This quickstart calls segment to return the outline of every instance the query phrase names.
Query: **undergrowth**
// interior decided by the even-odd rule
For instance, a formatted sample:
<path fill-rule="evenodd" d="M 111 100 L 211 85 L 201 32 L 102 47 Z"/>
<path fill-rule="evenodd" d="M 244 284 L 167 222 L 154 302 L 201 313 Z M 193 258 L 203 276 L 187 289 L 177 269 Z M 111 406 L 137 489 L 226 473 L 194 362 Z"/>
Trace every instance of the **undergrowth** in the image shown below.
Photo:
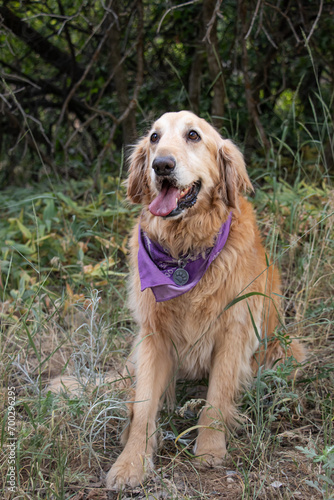
<path fill-rule="evenodd" d="M 126 419 L 125 403 L 128 396 L 117 382 L 136 328 L 126 307 L 127 237 L 139 209 L 124 203 L 125 191 L 119 178 L 102 175 L 98 192 L 92 179 L 8 189 L 1 192 L 0 245 L 0 328 L 1 412 L 2 417 L 0 481 L 5 495 L 11 498 L 9 467 L 11 438 L 15 439 L 15 498 L 54 499 L 108 498 L 103 486 L 104 474 L 120 452 L 119 436 Z M 309 358 L 296 375 L 290 360 L 272 370 L 261 369 L 240 402 L 240 428 L 229 436 L 229 453 L 224 467 L 202 473 L 193 463 L 191 446 L 195 438 L 196 418 L 205 397 L 206 387 L 180 382 L 177 388 L 177 406 L 172 414 L 163 409 L 158 425 L 161 441 L 153 477 L 146 485 L 126 493 L 127 498 L 261 498 L 265 499 L 316 498 L 333 499 L 333 391 L 334 365 L 331 345 L 333 340 L 333 227 L 334 193 L 331 187 L 330 167 L 320 144 L 331 126 L 325 106 L 322 126 L 318 120 L 319 137 L 300 142 L 297 151 L 288 151 L 285 138 L 291 124 L 297 129 L 293 108 L 278 143 L 278 151 L 273 149 L 267 163 L 254 161 L 250 170 L 257 187 L 253 202 L 268 253 L 282 272 L 285 323 L 276 333 L 283 343 L 298 335 L 309 349 Z M 76 382 L 70 391 L 61 377 L 73 376 Z M 292 180 L 287 173 L 292 163 L 296 174 Z M 16 396 L 10 400 L 9 387 Z"/>
<path fill-rule="evenodd" d="M 3 449 L 1 476 L 3 487 L 8 486 L 8 402 L 7 387 L 15 387 L 16 486 L 21 495 L 33 493 L 33 498 L 78 498 L 79 491 L 95 491 L 93 498 L 103 498 L 103 475 L 120 451 L 119 436 L 126 417 L 126 397 L 115 383 L 135 328 L 126 309 L 127 235 L 137 211 L 123 203 L 124 192 L 118 179 L 105 178 L 103 188 L 105 194 L 89 192 L 90 180 L 44 191 L 36 187 L 20 192 L 19 201 L 15 203 L 16 189 L 2 192 L 1 245 L 1 333 L 2 425 L 1 442 Z M 154 481 L 136 492 L 137 496 L 160 490 L 169 498 L 225 498 L 261 498 L 330 498 L 333 493 L 333 466 L 332 462 L 333 416 L 332 390 L 334 367 L 331 350 L 333 322 L 333 284 L 330 279 L 334 262 L 330 250 L 333 240 L 332 218 L 333 196 L 328 187 L 297 182 L 292 186 L 283 181 L 267 176 L 265 185 L 256 193 L 254 201 L 262 234 L 281 268 L 286 296 L 285 327 L 276 333 L 286 340 L 298 334 L 309 347 L 310 356 L 299 377 L 291 377 L 293 370 L 290 361 L 274 370 L 259 371 L 252 387 L 245 393 L 240 406 L 241 428 L 230 436 L 229 455 L 223 471 L 202 473 L 192 465 L 191 445 L 195 437 L 196 417 L 201 404 L 192 385 L 188 383 L 178 384 L 177 410 L 171 415 L 163 410 L 159 423 L 159 431 L 162 438 Z M 61 375 L 73 375 L 78 383 L 73 391 L 49 392 L 49 383 Z"/>

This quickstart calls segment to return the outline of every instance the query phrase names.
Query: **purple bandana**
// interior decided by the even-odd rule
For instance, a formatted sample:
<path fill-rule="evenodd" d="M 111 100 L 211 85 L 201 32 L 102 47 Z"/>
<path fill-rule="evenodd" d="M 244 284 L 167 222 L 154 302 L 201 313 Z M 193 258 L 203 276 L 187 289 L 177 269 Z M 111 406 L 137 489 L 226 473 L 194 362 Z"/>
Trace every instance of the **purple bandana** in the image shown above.
<path fill-rule="evenodd" d="M 228 219 L 221 227 L 217 236 L 216 241 L 213 247 L 206 250 L 205 255 L 187 255 L 179 259 L 175 259 L 157 243 L 152 242 L 147 235 L 139 226 L 139 237 L 138 265 L 141 284 L 141 292 L 147 288 L 151 288 L 157 302 L 166 301 L 179 296 L 191 290 L 200 280 L 210 265 L 216 258 L 223 248 L 228 238 L 232 216 L 230 212 Z"/>

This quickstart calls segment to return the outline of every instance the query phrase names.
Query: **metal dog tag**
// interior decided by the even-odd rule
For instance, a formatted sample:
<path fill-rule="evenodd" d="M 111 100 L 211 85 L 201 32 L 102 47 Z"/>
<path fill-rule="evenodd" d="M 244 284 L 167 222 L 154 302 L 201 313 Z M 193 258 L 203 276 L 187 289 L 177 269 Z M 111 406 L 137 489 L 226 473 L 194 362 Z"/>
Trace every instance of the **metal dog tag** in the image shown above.
<path fill-rule="evenodd" d="M 186 284 L 189 280 L 189 276 L 188 272 L 184 269 L 183 268 L 179 268 L 175 270 L 172 277 L 175 284 L 181 286 Z"/>

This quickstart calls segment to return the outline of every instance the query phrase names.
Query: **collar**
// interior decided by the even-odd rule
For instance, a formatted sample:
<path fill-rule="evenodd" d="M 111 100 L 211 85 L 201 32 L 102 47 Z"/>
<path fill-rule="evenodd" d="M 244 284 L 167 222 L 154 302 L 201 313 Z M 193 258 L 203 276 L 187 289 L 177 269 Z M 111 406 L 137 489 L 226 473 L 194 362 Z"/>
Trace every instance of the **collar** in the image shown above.
<path fill-rule="evenodd" d="M 141 284 L 141 292 L 147 288 L 151 288 L 157 302 L 166 301 L 184 294 L 194 288 L 203 276 L 210 265 L 217 257 L 225 245 L 229 234 L 232 217 L 232 213 L 230 213 L 226 222 L 223 223 L 217 235 L 214 246 L 208 249 L 202 255 L 186 255 L 178 259 L 173 258 L 163 247 L 149 239 L 148 235 L 143 231 L 139 224 L 138 239 L 139 243 L 138 258 L 138 266 Z"/>

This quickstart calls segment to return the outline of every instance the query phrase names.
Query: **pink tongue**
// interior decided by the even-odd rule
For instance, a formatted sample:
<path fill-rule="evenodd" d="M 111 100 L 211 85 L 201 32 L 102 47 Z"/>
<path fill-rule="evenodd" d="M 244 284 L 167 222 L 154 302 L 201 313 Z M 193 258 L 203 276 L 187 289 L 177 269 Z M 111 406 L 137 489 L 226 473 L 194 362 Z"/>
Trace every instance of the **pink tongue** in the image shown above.
<path fill-rule="evenodd" d="M 149 209 L 152 214 L 156 216 L 167 216 L 177 207 L 177 203 L 181 196 L 180 192 L 177 188 L 170 185 L 165 185 L 159 194 L 152 202 L 149 206 Z"/>

